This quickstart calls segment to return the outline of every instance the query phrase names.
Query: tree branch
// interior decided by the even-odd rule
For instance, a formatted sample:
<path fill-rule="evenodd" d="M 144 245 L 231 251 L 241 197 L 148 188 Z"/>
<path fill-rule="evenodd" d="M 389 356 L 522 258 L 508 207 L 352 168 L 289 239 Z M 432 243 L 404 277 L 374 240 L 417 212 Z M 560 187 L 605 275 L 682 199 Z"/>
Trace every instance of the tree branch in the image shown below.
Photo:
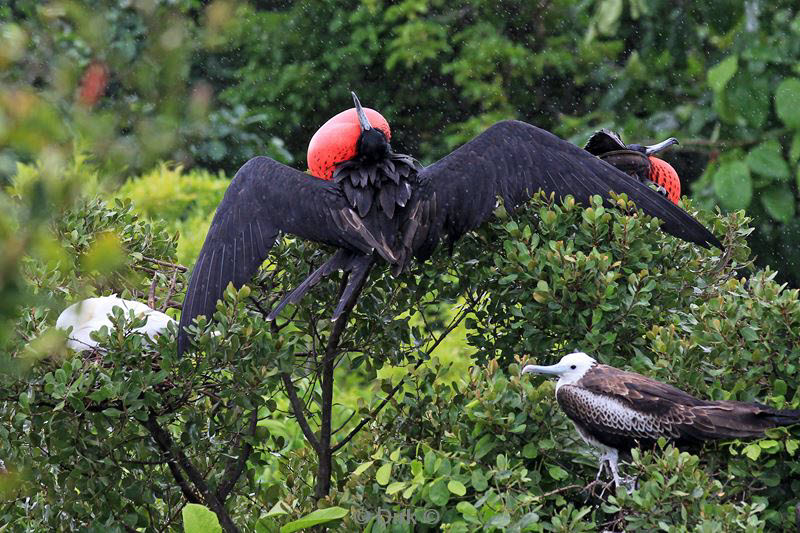
<path fill-rule="evenodd" d="M 240 435 L 236 441 L 243 441 L 237 458 L 235 459 L 231 458 L 224 472 L 217 490 L 217 498 L 224 504 L 231 491 L 242 474 L 253 449 L 251 442 L 246 438 L 242 439 Z M 244 437 L 253 437 L 256 431 L 258 419 L 258 408 L 254 408 L 250 416 L 249 426 Z"/>
<path fill-rule="evenodd" d="M 332 466 L 332 455 L 331 440 L 334 374 L 336 355 L 341 336 L 348 322 L 349 317 L 365 285 L 375 260 L 370 258 L 348 299 L 345 303 L 342 312 L 335 322 L 327 343 L 323 361 L 321 384 L 322 392 L 319 465 L 315 493 L 317 499 L 323 498 L 329 494 Z M 337 301 L 341 298 L 347 287 L 350 274 L 343 276 Z"/>
<path fill-rule="evenodd" d="M 232 521 L 226 509 L 207 485 L 204 478 L 191 462 L 182 449 L 175 447 L 170 434 L 159 424 L 155 413 L 151 411 L 146 421 L 142 422 L 143 426 L 148 430 L 157 444 L 168 457 L 173 458 L 184 472 L 203 498 L 203 502 L 216 514 L 223 529 L 227 533 L 239 533 L 239 529 Z"/>
<path fill-rule="evenodd" d="M 404 384 L 405 380 L 405 375 L 392 389 L 389 393 L 373 411 L 368 416 L 364 418 L 339 442 L 331 449 L 332 453 L 337 451 L 349 442 L 369 421 L 373 420 L 391 399 L 394 395 Z M 438 346 L 447 335 L 465 318 L 467 313 L 472 309 L 467 310 L 462 310 L 451 322 L 445 330 L 435 341 L 431 348 L 426 352 L 425 357 L 420 357 L 413 367 L 412 372 L 416 370 Z"/>
<path fill-rule="evenodd" d="M 303 403 L 299 400 L 294 386 L 291 380 L 290 374 L 282 372 L 281 376 L 296 419 L 306 439 L 318 454 L 321 450 L 319 441 L 310 427 L 304 413 Z"/>

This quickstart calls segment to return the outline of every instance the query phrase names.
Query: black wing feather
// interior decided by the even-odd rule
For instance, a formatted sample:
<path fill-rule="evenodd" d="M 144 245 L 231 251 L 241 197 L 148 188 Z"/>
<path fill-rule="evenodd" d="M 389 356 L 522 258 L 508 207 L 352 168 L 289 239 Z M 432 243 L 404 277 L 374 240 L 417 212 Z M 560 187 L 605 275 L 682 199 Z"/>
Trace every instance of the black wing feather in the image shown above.
<path fill-rule="evenodd" d="M 428 235 L 429 242 L 422 249 L 429 252 L 444 232 L 452 241 L 478 226 L 490 216 L 495 206 L 497 196 L 501 196 L 507 208 L 512 209 L 524 202 L 541 189 L 547 194 L 554 193 L 558 199 L 571 194 L 578 202 L 586 204 L 593 194 L 609 199 L 609 192 L 624 193 L 643 211 L 662 220 L 662 230 L 682 239 L 706 247 L 712 245 L 722 249 L 720 241 L 696 219 L 653 190 L 582 149 L 544 130 L 523 122 L 510 120 L 497 123 L 469 142 L 420 172 L 420 181 L 428 185 L 437 196 L 438 206 L 433 229 Z M 424 254 L 417 253 L 419 259 L 425 259 Z"/>
<path fill-rule="evenodd" d="M 266 257 L 281 232 L 363 254 L 370 254 L 375 247 L 375 243 L 368 229 L 362 225 L 355 227 L 350 221 L 357 219 L 338 185 L 332 182 L 318 179 L 266 157 L 257 157 L 249 161 L 237 172 L 218 207 L 190 278 L 181 316 L 177 352 L 182 353 L 187 346 L 187 336 L 184 328 L 198 315 L 213 315 L 217 302 L 230 281 L 238 288 L 250 280 Z"/>

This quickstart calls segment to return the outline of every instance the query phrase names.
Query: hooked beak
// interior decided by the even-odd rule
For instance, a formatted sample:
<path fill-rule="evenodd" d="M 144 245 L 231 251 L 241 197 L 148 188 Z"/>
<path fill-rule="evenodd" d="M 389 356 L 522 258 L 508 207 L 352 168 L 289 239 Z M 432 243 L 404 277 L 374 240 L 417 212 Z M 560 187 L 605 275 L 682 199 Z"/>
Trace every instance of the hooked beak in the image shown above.
<path fill-rule="evenodd" d="M 673 137 L 654 145 L 645 146 L 645 154 L 649 156 L 658 152 L 662 151 L 668 147 L 679 143 L 677 139 Z"/>
<path fill-rule="evenodd" d="M 363 109 L 357 96 L 352 90 L 351 93 L 359 119 L 360 125 L 362 131 L 366 131 L 372 129 L 372 128 Z"/>
<path fill-rule="evenodd" d="M 546 366 L 531 365 L 527 365 L 522 369 L 522 374 L 534 373 L 539 374 L 560 376 L 564 372 L 564 368 L 559 363 L 554 365 Z"/>

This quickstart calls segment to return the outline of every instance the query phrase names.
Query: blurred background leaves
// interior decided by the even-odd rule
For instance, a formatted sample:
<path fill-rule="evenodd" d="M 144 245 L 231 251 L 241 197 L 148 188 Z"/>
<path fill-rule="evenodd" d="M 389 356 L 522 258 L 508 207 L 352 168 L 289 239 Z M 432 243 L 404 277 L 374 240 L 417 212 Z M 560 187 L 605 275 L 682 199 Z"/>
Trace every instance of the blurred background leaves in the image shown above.
<path fill-rule="evenodd" d="M 704 210 L 745 211 L 755 229 L 751 232 L 742 213 L 706 221 L 735 239 L 738 265 L 748 267 L 748 243 L 759 265 L 778 269 L 753 276 L 753 284 L 732 280 L 690 315 L 673 314 L 676 298 L 694 286 L 666 258 L 649 267 L 656 249 L 667 250 L 698 269 L 699 255 L 681 243 L 653 241 L 654 225 L 629 255 L 635 278 L 609 280 L 599 277 L 611 259 L 584 247 L 578 274 L 561 263 L 574 249 L 544 249 L 525 228 L 503 221 L 491 231 L 509 234 L 499 242 L 480 233 L 464 246 L 499 247 L 511 241 L 517 249 L 491 248 L 496 264 L 480 265 L 498 298 L 455 332 L 480 350 L 477 360 L 510 362 L 514 350 L 550 351 L 568 339 L 612 358 L 617 339 L 608 336 L 617 309 L 594 309 L 610 296 L 594 291 L 598 280 L 632 303 L 620 334 L 635 369 L 691 386 L 693 392 L 753 399 L 773 388 L 777 405 L 796 397 L 797 344 L 781 325 L 789 309 L 796 318 L 796 292 L 781 292 L 770 277 L 800 288 L 800 13 L 795 1 L 725 0 L 707 3 L 630 0 L 543 0 L 426 0 L 314 2 L 213 0 L 9 1 L 0 4 L 0 351 L 0 373 L 11 381 L 59 343 L 44 333 L 59 309 L 76 298 L 124 290 L 126 296 L 144 299 L 155 276 L 158 295 L 169 301 L 169 279 L 145 258 L 192 266 L 217 203 L 236 169 L 253 155 L 267 155 L 304 170 L 307 141 L 332 114 L 351 106 L 349 90 L 356 90 L 366 106 L 380 110 L 392 124 L 394 148 L 430 163 L 500 119 L 519 117 L 581 145 L 598 127 L 616 128 L 628 142 L 649 142 L 676 135 L 682 144 L 664 155 L 680 173 L 684 190 Z M 446 344 L 454 366 L 416 375 L 411 390 L 336 468 L 345 473 L 373 460 L 393 463 L 394 502 L 417 484 L 421 501 L 461 498 L 446 520 L 483 527 L 530 526 L 546 502 L 550 529 L 577 527 L 586 513 L 557 494 L 530 500 L 531 478 L 539 491 L 557 490 L 575 476 L 590 477 L 591 465 L 541 457 L 532 447 L 519 458 L 519 433 L 553 448 L 540 432 L 568 427 L 548 403 L 536 408 L 524 430 L 508 412 L 547 394 L 495 370 L 467 392 L 437 382 L 465 376 L 467 341 Z M 788 476 L 797 485 L 796 462 L 776 460 L 777 450 L 749 448 L 730 463 L 703 465 L 672 453 L 659 460 L 645 454 L 639 464 L 681 472 L 680 490 L 707 489 L 705 470 L 766 480 L 753 506 L 735 505 L 716 492 L 704 510 L 710 518 L 728 515 L 758 531 L 762 515 L 777 529 L 789 508 L 775 483 Z M 309 464 L 294 424 L 268 419 L 275 449 L 289 452 L 279 467 L 265 450 L 259 460 L 258 497 L 271 505 L 282 498 L 302 510 L 304 504 L 281 491 L 288 478 L 301 492 Z M 608 213 L 555 206 L 542 227 L 554 244 L 568 237 L 567 224 L 590 232 L 609 225 Z M 385 362 L 399 363 L 404 353 L 390 353 L 390 339 L 408 339 L 423 328 L 405 316 L 386 323 L 364 319 L 365 329 L 392 331 L 376 349 L 390 354 Z M 620 516 L 614 506 L 626 506 L 628 527 L 659 527 L 650 506 L 622 497 L 594 517 Z M 385 501 L 381 483 L 341 485 L 343 501 L 375 507 Z M 287 275 L 298 277 L 319 258 L 315 247 L 293 242 L 276 259 L 300 267 Z M 353 396 L 370 397 L 359 378 L 376 378 L 385 361 L 367 362 L 364 376 L 351 373 L 341 387 Z M 144 472 L 134 485 L 130 523 L 149 523 L 139 512 L 148 503 Z M 428 443 L 416 450 L 395 426 L 415 412 L 426 421 L 412 428 Z M 669 514 L 679 499 L 656 484 L 645 491 Z M 509 482 L 502 498 L 489 492 L 480 479 L 501 472 Z M 464 497 L 450 491 L 438 478 L 453 473 L 471 491 Z M 186 416 L 186 440 L 198 444 L 202 417 Z M 119 360 L 135 366 L 139 346 L 126 337 Z M 26 481 L 13 472 L 0 475 L 5 494 Z M 393 459 L 378 453 L 388 434 L 402 454 Z M 27 393 L 6 404 L 15 413 L 31 409 Z M 332 296 L 330 286 L 308 304 L 317 313 Z M 397 282 L 380 278 L 371 289 L 384 297 Z M 679 293 L 653 290 L 650 281 L 657 274 Z M 427 320 L 439 329 L 449 311 L 437 308 Z M 591 290 L 580 294 L 564 282 L 592 280 Z M 376 297 L 363 303 L 366 317 L 381 303 Z M 499 439 L 470 448 L 487 431 Z M 784 437 L 786 455 L 793 457 L 797 442 Z M 768 495 L 783 506 L 762 512 Z M 725 369 L 726 389 L 713 379 Z M 481 407 L 488 397 L 505 408 Z M 474 417 L 467 425 L 458 418 L 463 411 Z M 455 288 L 443 298 L 457 303 Z M 488 430 L 474 422 L 489 417 Z M 81 505 L 75 516 L 93 511 Z M 779 344 L 781 357 L 768 355 Z"/>

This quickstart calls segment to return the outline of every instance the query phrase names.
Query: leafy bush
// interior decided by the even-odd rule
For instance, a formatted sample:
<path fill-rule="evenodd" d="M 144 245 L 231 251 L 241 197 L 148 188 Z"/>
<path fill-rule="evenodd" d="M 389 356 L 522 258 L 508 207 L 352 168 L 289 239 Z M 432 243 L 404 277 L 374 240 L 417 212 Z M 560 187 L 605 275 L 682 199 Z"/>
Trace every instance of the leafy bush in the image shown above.
<path fill-rule="evenodd" d="M 113 330 L 96 334 L 105 353 L 71 354 L 48 329 L 59 302 L 103 292 L 148 299 L 162 307 L 175 306 L 170 294 L 181 291 L 185 275 L 175 263 L 175 237 L 161 224 L 144 223 L 123 200 L 111 207 L 95 200 L 81 201 L 52 220 L 49 231 L 63 243 L 60 262 L 41 252 L 24 259 L 25 289 L 40 296 L 18 307 L 13 338 L 2 351 L 21 370 L 2 376 L 0 454 L 8 468 L 2 506 L 3 521 L 17 527 L 122 530 L 127 527 L 175 529 L 186 501 L 210 507 L 228 532 L 237 526 L 267 532 L 325 519 L 326 526 L 346 531 L 360 527 L 397 530 L 423 529 L 553 531 L 644 529 L 779 530 L 793 527 L 800 482 L 797 429 L 778 428 L 757 441 L 708 444 L 694 456 L 668 448 L 644 451 L 622 469 L 640 483 L 632 494 L 583 488 L 596 476 L 596 460 L 555 403 L 552 384 L 519 375 L 520 364 L 529 358 L 548 363 L 576 347 L 593 353 L 603 362 L 638 371 L 703 397 L 763 402 L 776 407 L 800 406 L 797 375 L 800 352 L 800 299 L 763 270 L 744 280 L 739 273 L 749 267 L 748 220 L 740 211 L 717 217 L 696 213 L 724 239 L 727 252 L 707 251 L 669 236 L 620 196 L 612 208 L 595 199 L 587 208 L 538 196 L 511 217 L 499 207 L 496 220 L 462 239 L 450 257 L 444 247 L 432 260 L 395 279 L 384 265 L 375 270 L 343 332 L 335 354 L 334 444 L 363 425 L 333 457 L 331 492 L 316 500 L 317 455 L 295 428 L 281 381 L 288 379 L 307 409 L 307 421 L 317 427 L 324 393 L 316 372 L 334 328 L 328 313 L 340 290 L 338 280 L 326 280 L 275 323 L 266 323 L 261 312 L 322 262 L 328 253 L 320 247 L 294 238 L 281 241 L 249 288 L 227 291 L 214 316 L 214 333 L 202 318 L 193 329 L 198 350 L 176 359 L 173 331 L 148 348 L 132 330 L 138 321 L 116 312 Z M 450 370 L 430 358 L 431 351 L 469 316 L 468 337 L 476 365 L 455 380 L 442 378 Z M 405 383 L 378 376 L 387 367 L 407 367 Z M 34 178 L 29 187 L 18 184 L 16 206 L 37 193 Z M 342 386 L 362 389 L 343 403 Z M 181 180 L 178 173 L 165 168 L 154 174 Z M 441 312 L 447 303 L 457 306 L 452 314 Z M 199 185 L 216 179 L 201 175 Z"/>

